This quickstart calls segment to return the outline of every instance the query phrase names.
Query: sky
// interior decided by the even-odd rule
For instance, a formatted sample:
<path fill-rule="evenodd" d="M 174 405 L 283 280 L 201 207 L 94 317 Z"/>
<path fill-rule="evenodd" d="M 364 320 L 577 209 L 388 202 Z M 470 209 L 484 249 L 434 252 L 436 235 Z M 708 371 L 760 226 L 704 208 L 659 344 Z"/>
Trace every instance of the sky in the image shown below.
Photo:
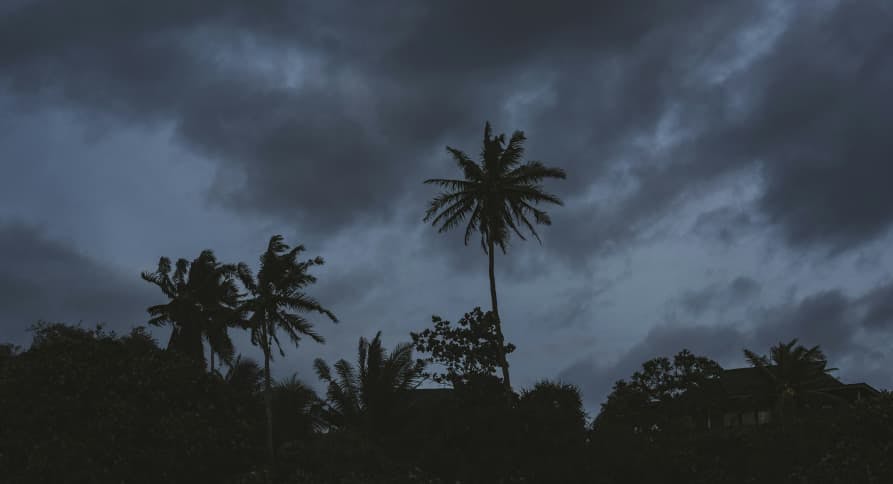
<path fill-rule="evenodd" d="M 121 333 L 147 322 L 146 307 L 166 301 L 160 291 L 138 275 L 155 269 L 161 256 L 192 259 L 209 247 L 223 262 L 246 262 L 256 270 L 267 241 L 275 233 L 325 259 L 307 293 L 337 314 L 339 324 L 313 317 L 325 345 L 307 340 L 273 363 L 274 377 L 297 376 L 321 389 L 310 365 L 314 358 L 355 360 L 357 339 L 380 331 L 388 348 L 430 325 L 432 314 L 454 321 L 476 306 L 489 307 L 487 259 L 476 240 L 465 247 L 462 230 L 441 234 L 422 220 L 428 201 L 439 193 L 423 179 L 462 176 L 444 147 L 479 154 L 485 120 L 498 132 L 525 131 L 527 158 L 565 169 L 567 180 L 547 180 L 544 189 L 566 201 L 564 207 L 546 206 L 554 224 L 538 229 L 543 242 L 513 240 L 507 254 L 496 253 L 496 276 L 504 334 L 518 349 L 510 357 L 513 383 L 520 388 L 555 378 L 578 385 L 592 414 L 617 379 L 628 377 L 647 359 L 689 349 L 730 367 L 745 366 L 742 348 L 766 353 L 771 345 L 797 337 L 805 346 L 821 345 L 842 380 L 893 388 L 893 135 L 893 3 L 886 1 L 641 0 L 628 2 L 435 0 L 428 2 L 165 0 L 121 3 L 113 0 L 5 0 L 0 12 L 0 339 L 27 347 L 36 320 L 106 326 Z M 236 332 L 238 350 L 259 358 L 245 334 Z M 170 328 L 152 330 L 163 345 Z"/>

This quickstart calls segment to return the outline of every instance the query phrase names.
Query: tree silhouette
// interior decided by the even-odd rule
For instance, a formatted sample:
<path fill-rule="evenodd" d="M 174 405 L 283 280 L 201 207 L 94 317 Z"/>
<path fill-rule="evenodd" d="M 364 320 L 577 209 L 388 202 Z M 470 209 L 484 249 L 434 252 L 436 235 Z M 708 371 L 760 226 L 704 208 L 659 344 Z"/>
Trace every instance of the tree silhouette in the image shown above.
<path fill-rule="evenodd" d="M 618 380 L 614 385 L 594 423 L 596 427 L 616 426 L 627 427 L 636 427 L 645 431 L 655 425 L 665 429 L 672 421 L 673 417 L 689 415 L 709 407 L 712 403 L 711 384 L 717 382 L 722 372 L 721 366 L 709 358 L 695 355 L 684 348 L 672 358 L 662 357 L 653 358 L 643 363 L 641 370 L 635 372 L 629 380 Z"/>
<path fill-rule="evenodd" d="M 304 439 L 325 428 L 325 423 L 323 417 L 323 402 L 311 388 L 305 384 L 294 373 L 292 376 L 275 384 L 273 390 L 273 401 L 276 418 L 276 430 L 275 441 L 277 450 L 286 442 Z"/>
<path fill-rule="evenodd" d="M 408 391 L 414 388 L 421 382 L 425 363 L 419 360 L 413 361 L 411 343 L 399 343 L 389 354 L 381 345 L 381 332 L 378 332 L 371 342 L 361 337 L 359 341 L 358 349 L 357 368 L 343 358 L 334 364 L 334 373 L 324 360 L 317 358 L 313 364 L 320 379 L 328 383 L 327 398 L 334 412 L 335 423 L 343 425 L 369 424 L 376 429 L 384 428 L 400 408 Z"/>
<path fill-rule="evenodd" d="M 481 377 L 495 377 L 495 373 L 501 362 L 495 323 L 492 312 L 483 313 L 479 307 L 475 307 L 471 312 L 467 313 L 453 326 L 451 322 L 433 314 L 432 318 L 433 328 L 428 328 L 419 333 L 410 332 L 414 348 L 420 353 L 427 353 L 431 356 L 424 359 L 428 363 L 436 363 L 443 366 L 445 371 L 441 373 L 427 372 L 424 376 L 438 383 L 448 383 L 457 388 Z M 504 345 L 502 354 L 508 354 L 514 351 L 515 346 L 509 343 Z"/>
<path fill-rule="evenodd" d="M 239 294 L 235 282 L 236 266 L 218 262 L 212 250 L 204 250 L 192 263 L 182 258 L 176 262 L 176 269 L 171 277 L 171 261 L 166 257 L 161 257 L 155 272 L 141 272 L 141 278 L 158 286 L 170 300 L 167 304 L 154 305 L 146 309 L 151 317 L 148 323 L 155 326 L 172 325 L 172 331 L 168 346 L 169 350 L 182 353 L 204 364 L 203 338 L 208 341 L 212 372 L 214 368 L 214 354 L 218 355 L 223 361 L 230 361 L 235 350 L 227 331 L 228 327 L 237 323 L 240 319 L 238 308 Z"/>
<path fill-rule="evenodd" d="M 462 151 L 449 147 L 447 149 L 463 173 L 464 179 L 427 179 L 423 183 L 437 185 L 445 190 L 431 201 L 423 220 L 439 227 L 438 232 L 442 233 L 466 222 L 464 241 L 466 245 L 474 232 L 481 233 L 481 247 L 488 256 L 491 304 L 496 326 L 504 384 L 511 391 L 508 362 L 504 350 L 504 340 L 498 308 L 494 269 L 494 252 L 496 245 L 505 253 L 512 231 L 526 241 L 518 226 L 525 226 L 537 240 L 541 241 L 529 217 L 537 224 L 552 225 L 549 215 L 535 206 L 542 202 L 564 205 L 560 199 L 544 191 L 539 182 L 547 178 L 565 179 L 566 175 L 562 169 L 546 167 L 541 161 L 531 161 L 521 164 L 526 137 L 522 131 L 515 131 L 506 145 L 504 133 L 493 137 L 491 126 L 487 121 L 484 131 L 483 147 L 479 163 L 472 160 Z"/>
<path fill-rule="evenodd" d="M 235 357 L 223 378 L 227 383 L 250 393 L 254 394 L 260 391 L 264 382 L 263 370 L 256 361 L 250 358 L 242 358 L 241 354 Z"/>
<path fill-rule="evenodd" d="M 818 345 L 808 348 L 797 344 L 798 340 L 794 339 L 787 343 L 780 342 L 776 345 L 771 347 L 769 356 L 759 355 L 750 350 L 744 349 L 745 357 L 750 364 L 761 369 L 772 383 L 776 401 L 776 411 L 780 417 L 784 417 L 786 408 L 791 408 L 795 411 L 806 397 L 810 395 L 819 395 L 830 398 L 834 398 L 816 388 L 818 383 L 819 387 L 828 373 L 837 369 L 827 367 L 828 363 L 826 357 Z"/>
<path fill-rule="evenodd" d="M 0 483 L 63 482 L 104 483 L 118 482 L 139 483 L 226 482 L 229 476 L 249 470 L 260 454 L 255 434 L 253 397 L 222 382 L 183 354 L 160 349 L 146 328 L 138 327 L 125 334 L 59 324 L 39 323 L 32 327 L 35 336 L 29 349 L 9 361 L 9 370 L 0 372 Z"/>
<path fill-rule="evenodd" d="M 260 269 L 256 278 L 246 264 L 240 263 L 237 268 L 238 276 L 248 291 L 248 298 L 242 302 L 240 309 L 245 314 L 252 313 L 244 325 L 250 330 L 251 342 L 262 349 L 264 356 L 264 397 L 267 420 L 267 445 L 271 469 L 274 464 L 272 383 L 270 373 L 270 362 L 273 358 L 272 349 L 275 343 L 281 356 L 285 356 L 277 332 L 280 330 L 289 336 L 296 347 L 304 335 L 322 344 L 325 339 L 315 332 L 312 323 L 298 313 L 313 311 L 324 315 L 337 323 L 335 315 L 301 290 L 318 279 L 306 272 L 313 266 L 324 264 L 323 258 L 318 257 L 302 262 L 297 261 L 297 256 L 306 249 L 302 244 L 289 250 L 281 235 L 274 235 L 269 241 L 267 250 L 260 256 Z"/>

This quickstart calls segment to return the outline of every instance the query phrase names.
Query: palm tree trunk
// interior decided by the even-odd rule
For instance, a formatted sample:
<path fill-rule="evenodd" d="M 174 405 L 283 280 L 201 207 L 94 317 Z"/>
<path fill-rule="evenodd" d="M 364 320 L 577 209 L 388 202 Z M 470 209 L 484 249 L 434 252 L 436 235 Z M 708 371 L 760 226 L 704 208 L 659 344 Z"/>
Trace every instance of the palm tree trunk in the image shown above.
<path fill-rule="evenodd" d="M 495 319 L 495 323 L 498 347 L 497 352 L 502 369 L 504 384 L 507 390 L 511 392 L 512 390 L 509 373 L 509 367 L 504 349 L 504 337 L 501 328 L 501 322 L 498 311 L 495 277 L 495 263 L 494 244 L 492 239 L 488 237 L 489 278 L 491 302 L 493 315 Z"/>
<path fill-rule="evenodd" d="M 267 481 L 270 482 L 275 463 L 275 451 L 273 441 L 273 423 L 272 400 L 272 393 L 270 369 L 270 362 L 271 342 L 265 327 L 264 332 L 264 398 L 266 418 L 266 440 L 268 455 Z"/>
<path fill-rule="evenodd" d="M 210 364 L 210 369 L 211 373 L 214 373 L 215 366 L 214 357 L 214 353 L 213 348 L 209 348 Z"/>

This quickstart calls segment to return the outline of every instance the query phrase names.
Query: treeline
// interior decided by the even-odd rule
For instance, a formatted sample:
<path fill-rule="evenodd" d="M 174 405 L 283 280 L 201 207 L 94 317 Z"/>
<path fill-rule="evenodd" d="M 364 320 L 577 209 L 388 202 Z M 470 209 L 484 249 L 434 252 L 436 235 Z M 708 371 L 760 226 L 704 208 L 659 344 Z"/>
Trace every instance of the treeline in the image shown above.
<path fill-rule="evenodd" d="M 888 393 L 834 410 L 809 408 L 806 394 L 788 402 L 788 417 L 767 425 L 707 430 L 694 429 L 674 417 L 689 414 L 701 404 L 696 382 L 709 378 L 719 365 L 687 352 L 646 362 L 628 381 L 619 382 L 594 421 L 588 426 L 579 391 L 571 385 L 545 381 L 518 393 L 507 392 L 494 364 L 493 337 L 471 345 L 467 336 L 489 325 L 490 314 L 475 310 L 455 324 L 436 318 L 435 327 L 414 335 L 415 342 L 384 349 L 379 335 L 370 340 L 361 339 L 352 361 L 316 362 L 317 375 L 328 387 L 323 397 L 295 377 L 271 383 L 276 464 L 268 476 L 263 368 L 258 363 L 236 356 L 225 368 L 212 371 L 179 352 L 161 349 L 143 328 L 125 335 L 58 324 L 37 324 L 32 345 L 24 352 L 5 346 L 0 355 L 0 475 L 9 483 L 130 482 L 314 483 L 454 482 L 731 483 L 760 482 L 799 483 L 886 483 L 892 478 L 893 397 Z M 442 389 L 417 389 L 418 382 L 435 376 L 451 385 Z M 434 345 L 441 356 L 415 360 L 412 350 Z M 436 372 L 425 366 L 427 359 L 438 363 Z"/>

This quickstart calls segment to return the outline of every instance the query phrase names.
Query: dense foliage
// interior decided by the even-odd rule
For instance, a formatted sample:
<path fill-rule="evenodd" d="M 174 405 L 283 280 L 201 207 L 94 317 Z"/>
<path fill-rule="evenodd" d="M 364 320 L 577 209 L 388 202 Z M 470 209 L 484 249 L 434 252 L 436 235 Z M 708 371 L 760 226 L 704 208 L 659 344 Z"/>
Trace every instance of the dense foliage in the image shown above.
<path fill-rule="evenodd" d="M 630 379 L 617 381 L 602 408 L 595 425 L 602 428 L 613 426 L 618 426 L 625 430 L 632 428 L 647 430 L 654 426 L 665 428 L 679 424 L 679 418 L 689 415 L 713 403 L 711 393 L 707 391 L 710 384 L 718 379 L 722 369 L 719 364 L 707 358 L 694 355 L 687 350 L 682 350 L 671 359 L 664 357 L 654 358 L 643 363 L 641 370 L 635 372 Z"/>
<path fill-rule="evenodd" d="M 690 432 L 675 430 L 651 433 L 624 433 L 602 430 L 590 431 L 589 455 L 593 456 L 592 471 L 598 474 L 604 483 L 630 483 L 634 482 L 710 484 L 719 482 L 732 484 L 760 482 L 799 484 L 806 483 L 839 484 L 850 483 L 879 484 L 893 482 L 893 405 L 893 398 L 888 391 L 878 399 L 859 403 L 842 411 L 815 410 L 802 413 L 800 419 L 788 425 L 769 425 L 716 430 L 709 432 Z"/>
<path fill-rule="evenodd" d="M 432 319 L 433 328 L 429 328 L 417 333 L 410 333 L 415 350 L 420 353 L 430 354 L 423 361 L 429 364 L 433 363 L 443 368 L 441 372 L 430 370 L 424 375 L 437 383 L 458 386 L 468 383 L 470 379 L 493 375 L 500 363 L 499 341 L 495 319 L 492 312 L 483 313 L 479 307 L 475 307 L 471 312 L 467 313 L 453 326 L 451 322 L 434 315 Z M 503 345 L 503 352 L 507 355 L 515 350 L 515 346 L 509 343 Z"/>
<path fill-rule="evenodd" d="M 594 425 L 587 426 L 580 393 L 574 386 L 546 380 L 510 396 L 495 374 L 464 378 L 456 388 L 413 390 L 419 370 L 405 342 L 387 353 L 377 338 L 359 344 L 358 365 L 329 373 L 327 382 L 340 388 L 342 375 L 352 382 L 361 419 L 346 419 L 336 412 L 335 392 L 322 399 L 296 377 L 274 383 L 276 482 L 309 483 L 455 482 L 734 483 L 885 483 L 893 480 L 893 396 L 889 393 L 836 409 L 804 408 L 786 425 L 767 425 L 703 431 L 672 425 L 636 432 L 626 419 L 634 408 L 647 409 L 649 418 L 662 418 L 698 401 L 699 388 L 714 380 L 719 365 L 684 350 L 672 358 L 651 359 L 629 379 L 617 384 Z M 265 453 L 262 370 L 256 362 L 236 356 L 227 372 L 211 372 L 180 352 L 161 350 L 142 328 L 124 335 L 55 324 L 35 327 L 34 342 L 25 352 L 7 346 L 0 355 L 0 475 L 9 483 L 56 482 L 262 482 Z M 368 409 L 393 405 L 399 412 Z"/>
<path fill-rule="evenodd" d="M 249 393 L 241 392 L 206 371 L 191 358 L 160 349 L 144 330 L 138 328 L 127 336 L 55 324 L 38 325 L 30 349 L 8 361 L 0 375 L 0 455 L 4 482 L 196 482 L 220 479 L 248 469 L 257 460 L 258 424 L 258 402 Z"/>

